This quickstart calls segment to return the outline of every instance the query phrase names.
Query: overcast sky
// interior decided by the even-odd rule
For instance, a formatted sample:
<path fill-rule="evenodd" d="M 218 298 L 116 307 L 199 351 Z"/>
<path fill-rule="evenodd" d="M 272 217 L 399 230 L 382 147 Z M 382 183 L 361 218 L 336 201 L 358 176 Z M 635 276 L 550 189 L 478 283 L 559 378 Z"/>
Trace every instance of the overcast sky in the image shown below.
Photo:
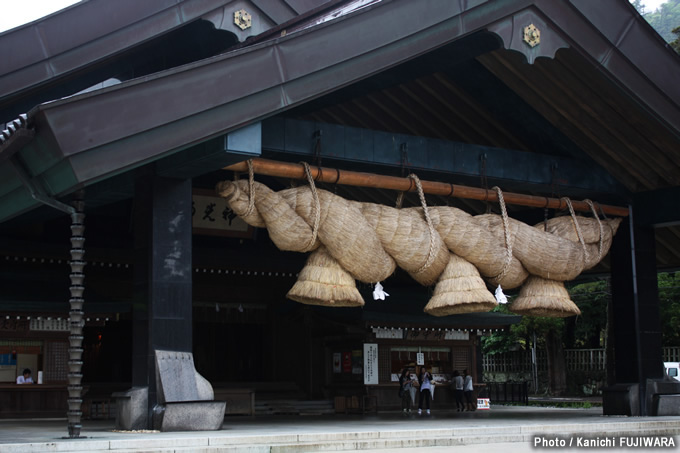
<path fill-rule="evenodd" d="M 57 11 L 77 2 L 77 0 L 0 0 L 0 32 L 7 30 L 32 21 L 56 11 Z M 642 0 L 647 12 L 651 12 L 667 0 Z M 154 1 L 152 0 L 139 0 L 142 1 Z M 108 0 L 112 2 L 117 0 Z"/>
<path fill-rule="evenodd" d="M 0 32 L 13 28 L 57 11 L 77 2 L 77 0 L 0 0 Z"/>

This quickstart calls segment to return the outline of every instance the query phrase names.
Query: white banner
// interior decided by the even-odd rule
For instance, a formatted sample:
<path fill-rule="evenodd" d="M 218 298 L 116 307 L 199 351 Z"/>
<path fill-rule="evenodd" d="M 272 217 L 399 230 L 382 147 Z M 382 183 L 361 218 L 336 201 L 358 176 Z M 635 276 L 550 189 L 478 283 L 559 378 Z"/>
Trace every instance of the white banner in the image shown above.
<path fill-rule="evenodd" d="M 363 353 L 364 357 L 364 385 L 378 385 L 378 344 L 364 344 L 364 349 Z"/>

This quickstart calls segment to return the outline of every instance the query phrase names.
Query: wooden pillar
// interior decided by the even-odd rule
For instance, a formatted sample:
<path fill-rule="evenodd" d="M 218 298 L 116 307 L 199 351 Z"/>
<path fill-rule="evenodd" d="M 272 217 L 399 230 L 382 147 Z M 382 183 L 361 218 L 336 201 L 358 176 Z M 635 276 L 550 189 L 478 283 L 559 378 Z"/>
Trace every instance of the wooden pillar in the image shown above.
<path fill-rule="evenodd" d="M 480 383 L 484 382 L 483 369 L 483 359 L 481 337 L 477 337 L 473 342 L 473 346 L 474 364 L 476 378 L 475 382 Z"/>
<path fill-rule="evenodd" d="M 133 328 L 133 342 L 132 383 L 134 387 L 148 387 L 149 424 L 152 420 L 151 412 L 157 401 L 154 350 L 159 349 L 192 352 L 192 193 L 191 180 L 159 177 L 146 172 L 138 177 L 135 184 L 134 216 L 135 250 Z"/>
<path fill-rule="evenodd" d="M 662 342 L 659 307 L 655 244 L 655 235 L 653 227 L 637 225 L 629 221 L 623 221 L 614 239 L 611 250 L 612 317 L 614 322 L 615 378 L 617 384 L 630 383 L 639 383 L 640 415 L 648 415 L 646 392 L 647 379 L 661 379 L 663 375 Z"/>

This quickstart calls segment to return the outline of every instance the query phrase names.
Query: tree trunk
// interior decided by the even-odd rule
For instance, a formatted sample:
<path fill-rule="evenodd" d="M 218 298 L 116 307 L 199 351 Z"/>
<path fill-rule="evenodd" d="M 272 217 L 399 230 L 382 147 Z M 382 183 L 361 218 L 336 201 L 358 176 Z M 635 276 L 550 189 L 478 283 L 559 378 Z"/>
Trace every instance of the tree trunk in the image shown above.
<path fill-rule="evenodd" d="M 560 336 L 556 334 L 553 330 L 549 330 L 546 336 L 546 346 L 550 394 L 558 396 L 564 394 L 566 390 L 566 368 L 563 348 Z"/>

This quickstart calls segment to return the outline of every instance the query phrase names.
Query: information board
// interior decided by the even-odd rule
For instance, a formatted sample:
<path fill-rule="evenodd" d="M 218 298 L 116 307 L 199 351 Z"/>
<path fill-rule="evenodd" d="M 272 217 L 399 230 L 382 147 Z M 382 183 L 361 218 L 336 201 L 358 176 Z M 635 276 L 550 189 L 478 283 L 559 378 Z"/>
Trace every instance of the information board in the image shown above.
<path fill-rule="evenodd" d="M 363 353 L 364 357 L 364 385 L 378 385 L 378 344 L 364 344 L 364 349 Z"/>

